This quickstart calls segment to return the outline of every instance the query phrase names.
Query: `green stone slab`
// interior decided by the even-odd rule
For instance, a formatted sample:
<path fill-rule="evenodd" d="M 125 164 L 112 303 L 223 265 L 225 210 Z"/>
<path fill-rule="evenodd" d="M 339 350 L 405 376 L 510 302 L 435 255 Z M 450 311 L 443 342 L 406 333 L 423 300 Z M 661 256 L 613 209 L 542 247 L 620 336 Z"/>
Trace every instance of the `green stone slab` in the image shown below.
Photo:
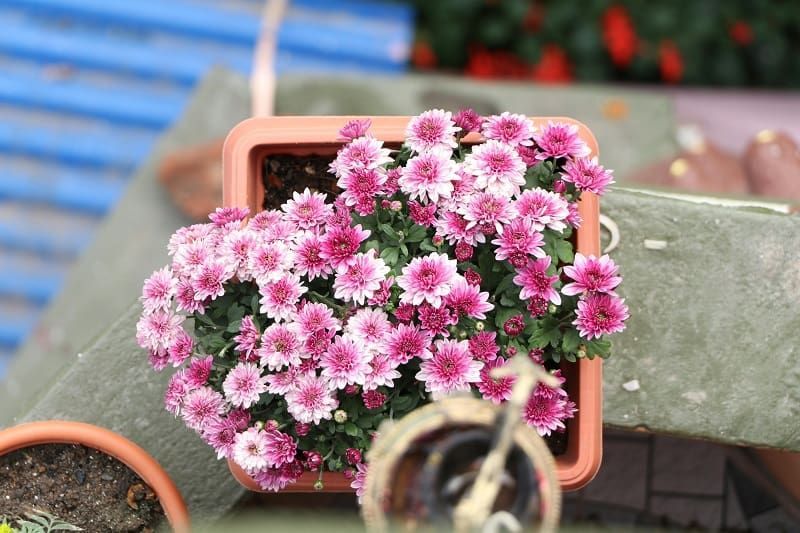
<path fill-rule="evenodd" d="M 598 140 L 604 165 L 615 170 L 619 179 L 649 163 L 672 156 L 677 152 L 673 106 L 670 97 L 651 92 L 617 87 L 580 85 L 554 87 L 520 83 L 476 82 L 462 78 L 412 75 L 401 77 L 330 77 L 284 76 L 277 81 L 276 114 L 294 115 L 373 114 L 382 115 L 415 114 L 434 107 L 456 110 L 463 107 L 472 107 L 482 114 L 500 113 L 505 110 L 539 116 L 567 116 L 579 119 L 590 127 Z M 625 106 L 626 115 L 618 119 L 608 119 L 607 108 L 615 103 Z"/>
<path fill-rule="evenodd" d="M 620 226 L 621 243 L 612 254 L 625 277 L 621 294 L 626 298 L 632 314 L 626 331 L 616 336 L 614 353 L 604 367 L 605 424 L 623 428 L 639 428 L 729 443 L 800 450 L 800 313 L 800 218 L 766 209 L 722 206 L 664 197 L 658 194 L 617 190 L 603 197 L 600 208 Z M 659 250 L 645 247 L 644 240 L 665 241 L 666 247 Z M 622 385 L 638 379 L 640 389 L 628 392 Z"/>
<path fill-rule="evenodd" d="M 23 421 L 59 418 L 93 423 L 121 433 L 146 449 L 163 465 L 185 496 L 194 518 L 214 519 L 223 515 L 244 493 L 210 448 L 164 410 L 162 400 L 168 375 L 157 375 L 147 366 L 145 353 L 135 344 L 135 327 L 140 309 L 137 301 L 144 278 L 167 262 L 166 245 L 171 233 L 188 222 L 175 209 L 157 181 L 156 172 L 161 158 L 172 150 L 223 137 L 234 125 L 249 115 L 249 89 L 245 78 L 216 70 L 200 85 L 179 122 L 160 140 L 152 155 L 133 178 L 125 195 L 99 231 L 92 245 L 75 265 L 61 292 L 45 313 L 41 325 L 20 352 L 0 393 L 0 427 Z"/>

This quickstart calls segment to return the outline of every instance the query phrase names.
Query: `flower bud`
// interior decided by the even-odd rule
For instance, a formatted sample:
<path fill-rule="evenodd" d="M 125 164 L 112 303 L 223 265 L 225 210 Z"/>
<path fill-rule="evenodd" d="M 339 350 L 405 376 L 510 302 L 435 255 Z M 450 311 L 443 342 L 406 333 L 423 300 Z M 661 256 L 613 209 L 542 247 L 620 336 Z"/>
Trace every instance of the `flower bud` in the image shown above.
<path fill-rule="evenodd" d="M 348 464 L 352 465 L 356 465 L 362 461 L 362 455 L 361 451 L 355 448 L 347 448 L 345 454 L 345 458 Z"/>
<path fill-rule="evenodd" d="M 359 391 L 359 386 L 355 384 L 350 384 L 345 387 L 344 392 L 347 396 L 352 396 L 358 393 Z"/>
<path fill-rule="evenodd" d="M 391 210 L 397 212 L 401 210 L 402 208 L 402 203 L 396 200 L 391 202 L 390 207 Z"/>
<path fill-rule="evenodd" d="M 263 429 L 265 426 L 264 422 L 260 421 L 256 421 L 254 424 L 254 427 L 259 430 Z"/>
<path fill-rule="evenodd" d="M 442 245 L 444 241 L 442 236 L 438 235 L 434 235 L 432 238 L 432 243 L 433 245 L 438 247 Z"/>
<path fill-rule="evenodd" d="M 479 332 L 484 331 L 485 327 L 485 323 L 482 321 L 477 321 L 475 325 L 475 330 Z"/>
<path fill-rule="evenodd" d="M 311 424 L 299 422 L 295 424 L 295 431 L 298 437 L 303 437 L 305 436 L 310 432 Z"/>
<path fill-rule="evenodd" d="M 322 481 L 318 479 L 314 484 L 314 488 L 316 491 L 320 491 L 324 489 L 324 485 Z"/>
<path fill-rule="evenodd" d="M 510 337 L 515 337 L 519 335 L 524 331 L 525 327 L 525 322 L 523 316 L 520 314 L 511 317 L 504 322 L 503 327 L 506 334 Z"/>
<path fill-rule="evenodd" d="M 337 409 L 334 413 L 334 420 L 338 423 L 343 423 L 347 422 L 348 418 L 347 412 L 341 409 Z"/>
<path fill-rule="evenodd" d="M 559 194 L 565 193 L 566 189 L 566 184 L 561 180 L 556 180 L 553 184 L 553 191 Z"/>
<path fill-rule="evenodd" d="M 321 468 L 323 461 L 322 454 L 315 450 L 304 452 L 305 458 L 305 462 L 307 470 L 312 471 L 317 471 Z"/>

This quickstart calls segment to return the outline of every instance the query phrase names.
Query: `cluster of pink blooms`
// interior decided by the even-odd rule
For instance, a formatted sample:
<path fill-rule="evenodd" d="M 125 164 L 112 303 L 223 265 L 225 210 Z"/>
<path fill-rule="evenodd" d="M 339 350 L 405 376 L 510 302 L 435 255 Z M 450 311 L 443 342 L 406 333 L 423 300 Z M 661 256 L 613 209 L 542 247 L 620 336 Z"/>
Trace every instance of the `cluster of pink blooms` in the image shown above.
<path fill-rule="evenodd" d="M 211 223 L 181 228 L 167 246 L 173 262 L 146 279 L 141 299 L 144 310 L 137 327 L 137 339 L 155 369 L 176 368 L 165 393 L 165 407 L 202 436 L 221 458 L 233 459 L 265 489 L 280 490 L 306 472 L 324 469 L 321 453 L 300 444 L 322 424 L 346 422 L 349 413 L 340 408 L 345 398 L 358 398 L 366 412 L 384 410 L 400 377 L 409 374 L 434 399 L 459 391 L 472 391 L 499 405 L 510 397 L 514 377 L 494 378 L 489 374 L 516 352 L 507 342 L 521 335 L 529 322 L 561 304 L 562 295 L 579 296 L 573 324 L 586 340 L 621 331 L 628 314 L 623 300 L 614 291 L 621 279 L 611 258 L 576 255 L 574 264 L 560 269 L 544 251 L 544 231 L 559 233 L 581 224 L 575 199 L 564 191 L 603 193 L 612 180 L 611 172 L 598 164 L 572 124 L 551 123 L 537 129 L 526 116 L 507 113 L 482 119 L 473 112 L 428 111 L 412 119 L 407 126 L 404 165 L 397 165 L 394 152 L 369 134 L 369 121 L 350 121 L 339 134 L 347 141 L 329 167 L 342 191 L 335 200 L 309 190 L 295 193 L 280 209 L 251 214 L 244 208 L 222 208 L 210 215 Z M 185 329 L 187 316 L 196 321 L 235 285 L 251 285 L 259 307 L 244 314 L 235 331 L 225 330 L 229 343 L 219 353 L 207 354 Z M 477 268 L 463 268 L 483 249 L 492 249 L 493 261 L 509 264 L 519 293 L 519 313 L 494 332 L 495 296 L 484 290 Z M 564 389 L 537 386 L 523 411 L 523 419 L 543 436 L 563 429 L 576 410 Z M 382 232 L 364 228 L 366 218 L 390 220 L 394 229 L 422 226 L 432 249 L 387 264 Z M 525 187 L 527 169 L 544 161 L 557 161 L 562 171 L 551 190 Z M 351 446 L 343 460 L 356 488 L 362 490 L 366 469 L 361 450 Z M 276 419 L 255 412 L 265 397 L 282 399 L 286 413 Z M 461 137 L 478 130 L 485 141 L 470 148 L 460 146 Z M 542 365 L 542 351 L 531 350 L 530 356 Z"/>

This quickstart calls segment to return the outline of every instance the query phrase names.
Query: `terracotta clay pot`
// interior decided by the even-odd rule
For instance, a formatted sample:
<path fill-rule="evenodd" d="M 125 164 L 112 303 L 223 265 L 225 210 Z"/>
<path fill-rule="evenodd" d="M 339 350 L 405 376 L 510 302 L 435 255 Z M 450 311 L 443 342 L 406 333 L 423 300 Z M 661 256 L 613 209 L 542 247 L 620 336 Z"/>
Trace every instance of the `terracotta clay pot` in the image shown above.
<path fill-rule="evenodd" d="M 190 529 L 190 517 L 182 496 L 168 475 L 153 457 L 136 444 L 122 436 L 106 429 L 86 423 L 54 420 L 48 421 L 26 423 L 0 431 L 0 457 L 19 449 L 48 444 L 78 444 L 104 453 L 118 460 L 139 476 L 155 493 L 173 530 L 179 533 L 188 533 Z"/>
<path fill-rule="evenodd" d="M 248 207 L 251 213 L 260 212 L 265 190 L 261 174 L 264 158 L 270 154 L 313 155 L 334 155 L 343 143 L 337 139 L 339 129 L 349 120 L 361 117 L 341 116 L 325 117 L 262 117 L 245 120 L 229 133 L 223 148 L 223 202 L 225 206 Z M 567 451 L 556 458 L 559 479 L 563 490 L 577 490 L 590 482 L 599 469 L 602 453 L 602 361 L 598 358 L 592 360 L 581 359 L 578 363 L 564 365 L 564 374 L 567 379 L 567 390 L 579 409 L 576 416 L 568 422 L 568 436 Z M 587 254 L 599 255 L 599 202 L 596 195 L 583 192 L 579 207 L 583 222 L 577 233 L 577 251 Z M 370 133 L 390 146 L 399 146 L 404 140 L 405 129 L 410 117 L 370 117 L 372 121 Z M 595 156 L 599 153 L 597 143 L 589 128 L 573 119 L 560 117 L 531 118 L 537 126 L 546 125 L 548 119 L 577 124 L 581 136 Z M 342 474 L 327 473 L 324 477 L 325 490 L 340 491 L 349 484 Z M 307 474 L 290 489 L 296 492 L 312 491 L 316 475 Z M 249 490 L 259 490 L 257 484 L 233 464 L 231 469 L 235 477 Z M 475 133 L 465 137 L 465 142 L 481 142 L 481 137 Z"/>

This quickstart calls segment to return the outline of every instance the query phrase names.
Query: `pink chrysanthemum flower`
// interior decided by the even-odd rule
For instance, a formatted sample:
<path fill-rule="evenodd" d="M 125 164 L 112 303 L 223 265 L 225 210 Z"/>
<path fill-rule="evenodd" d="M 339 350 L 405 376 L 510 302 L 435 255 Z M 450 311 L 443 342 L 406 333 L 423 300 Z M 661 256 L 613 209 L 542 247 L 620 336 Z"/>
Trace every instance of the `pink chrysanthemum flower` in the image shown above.
<path fill-rule="evenodd" d="M 243 409 L 231 409 L 227 415 L 227 419 L 231 421 L 235 426 L 238 431 L 244 431 L 248 426 L 250 422 L 251 416 L 247 410 Z"/>
<path fill-rule="evenodd" d="M 331 419 L 333 410 L 339 405 L 335 395 L 335 389 L 327 379 L 311 375 L 307 375 L 298 379 L 295 388 L 286 394 L 286 399 L 288 412 L 299 422 L 318 424 L 324 419 Z"/>
<path fill-rule="evenodd" d="M 275 469 L 267 468 L 259 471 L 253 474 L 253 478 L 262 490 L 273 492 L 278 492 L 282 490 L 290 484 L 296 482 L 299 476 L 287 464 L 282 467 Z"/>
<path fill-rule="evenodd" d="M 225 283 L 231 279 L 235 273 L 235 265 L 228 264 L 218 259 L 208 259 L 195 272 L 192 277 L 192 282 L 195 293 L 195 299 L 201 301 L 207 299 L 215 300 L 216 298 L 225 294 Z"/>
<path fill-rule="evenodd" d="M 518 114 L 512 114 L 508 112 L 504 112 L 500 115 L 492 115 L 485 120 L 482 126 L 482 135 L 487 139 L 494 139 L 509 145 L 514 146 L 520 145 L 529 146 L 533 144 L 532 138 L 536 130 L 534 125 L 531 120 L 524 115 Z"/>
<path fill-rule="evenodd" d="M 259 232 L 259 237 L 265 242 L 269 243 L 278 242 L 278 244 L 284 244 L 291 243 L 294 239 L 297 233 L 297 225 L 290 221 L 283 219 Z"/>
<path fill-rule="evenodd" d="M 207 384 L 213 365 L 213 356 L 209 355 L 208 356 L 199 358 L 192 358 L 189 366 L 186 371 L 186 375 L 189 385 L 196 389 Z"/>
<path fill-rule="evenodd" d="M 435 221 L 436 235 L 444 238 L 449 244 L 454 245 L 460 242 L 463 242 L 472 246 L 485 242 L 485 236 L 480 232 L 476 226 L 468 228 L 469 222 L 455 211 L 445 211 L 440 213 L 440 217 Z"/>
<path fill-rule="evenodd" d="M 425 390 L 434 393 L 434 397 L 456 391 L 469 390 L 470 384 L 480 381 L 480 371 L 484 363 L 474 359 L 470 355 L 467 341 L 440 340 L 435 343 L 436 350 L 432 358 L 422 362 L 420 366 L 420 371 L 415 375 L 416 379 L 425 382 Z"/>
<path fill-rule="evenodd" d="M 298 365 L 301 361 L 301 350 L 302 346 L 301 341 L 294 332 L 293 328 L 285 324 L 271 324 L 264 332 L 261 339 L 261 346 L 256 352 L 262 364 L 271 370 L 278 370 L 284 367 Z"/>
<path fill-rule="evenodd" d="M 462 129 L 461 130 L 460 135 L 465 135 L 469 133 L 478 131 L 482 123 L 483 119 L 477 112 L 470 108 L 465 108 L 460 110 L 459 110 L 453 118 L 455 125 Z"/>
<path fill-rule="evenodd" d="M 574 158 L 585 157 L 590 154 L 590 149 L 583 140 L 579 137 L 579 130 L 578 125 L 558 122 L 548 122 L 548 125 L 541 129 L 534 135 L 534 139 L 539 149 L 538 159 L 542 160 L 550 158 L 559 158 L 570 157 Z"/>
<path fill-rule="evenodd" d="M 160 349 L 155 351 L 150 350 L 148 356 L 148 363 L 156 372 L 160 372 L 166 368 L 169 362 L 168 350 Z"/>
<path fill-rule="evenodd" d="M 354 119 L 347 122 L 339 131 L 339 139 L 350 142 L 355 139 L 366 135 L 371 125 L 371 119 L 367 118 L 362 119 Z"/>
<path fill-rule="evenodd" d="M 418 307 L 418 319 L 422 329 L 426 331 L 433 336 L 440 335 L 443 337 L 449 337 L 449 326 L 457 324 L 459 318 L 446 306 L 435 307 L 427 302 Z"/>
<path fill-rule="evenodd" d="M 424 205 L 412 200 L 407 203 L 410 217 L 414 223 L 422 226 L 429 227 L 435 222 L 437 205 L 435 204 L 428 204 Z"/>
<path fill-rule="evenodd" d="M 286 220 L 303 229 L 310 229 L 324 224 L 326 218 L 332 214 L 332 207 L 325 203 L 326 195 L 322 193 L 312 192 L 307 187 L 303 193 L 293 192 L 293 197 L 280 207 L 286 214 Z"/>
<path fill-rule="evenodd" d="M 559 396 L 552 397 L 539 395 L 534 393 L 530 397 L 523 409 L 523 419 L 527 424 L 535 429 L 540 436 L 548 436 L 554 431 L 559 431 L 565 429 L 564 420 L 574 417 L 574 404 L 566 400 Z"/>
<path fill-rule="evenodd" d="M 525 186 L 525 178 L 526 166 L 514 148 L 508 145 L 495 140 L 489 140 L 484 143 L 475 146 L 470 154 L 466 156 L 464 163 L 465 169 L 476 177 L 475 186 L 479 189 L 499 195 L 511 196 L 519 194 L 521 186 Z"/>
<path fill-rule="evenodd" d="M 414 325 L 398 324 L 384 336 L 382 344 L 382 351 L 388 355 L 394 364 L 399 365 L 408 363 L 411 359 L 416 358 L 423 360 L 433 357 L 430 350 L 432 337 L 429 333 L 423 331 Z"/>
<path fill-rule="evenodd" d="M 239 332 L 234 338 L 235 346 L 235 350 L 243 356 L 243 358 L 249 361 L 257 347 L 260 338 L 260 334 L 252 315 L 247 315 L 242 318 L 240 325 Z"/>
<path fill-rule="evenodd" d="M 485 233 L 484 228 L 489 228 L 498 233 L 504 232 L 503 226 L 510 223 L 516 215 L 515 211 L 510 199 L 507 195 L 503 196 L 488 192 L 481 192 L 471 197 L 469 203 L 461 208 L 460 212 L 468 222 L 467 229 L 477 226 Z"/>
<path fill-rule="evenodd" d="M 340 195 L 348 206 L 355 206 L 361 201 L 366 199 L 370 201 L 380 194 L 387 179 L 385 171 L 381 168 L 362 168 L 358 167 L 353 169 L 347 170 L 342 172 L 336 184 L 342 191 Z"/>
<path fill-rule="evenodd" d="M 527 262 L 527 257 L 530 256 L 541 258 L 546 255 L 542 248 L 544 244 L 544 239 L 542 234 L 536 230 L 536 226 L 531 219 L 526 217 L 522 218 L 516 218 L 503 228 L 503 232 L 495 239 L 490 242 L 496 246 L 495 255 L 498 260 L 509 260 L 520 256 L 526 260 L 521 263 Z"/>
<path fill-rule="evenodd" d="M 333 269 L 328 261 L 322 258 L 320 255 L 322 248 L 322 242 L 319 235 L 310 231 L 306 231 L 297 237 L 297 241 L 292 248 L 294 252 L 294 271 L 301 276 L 307 276 L 310 281 L 318 277 L 325 279 L 333 272 Z"/>
<path fill-rule="evenodd" d="M 259 286 L 259 291 L 261 295 L 260 304 L 260 312 L 265 314 L 270 318 L 274 320 L 286 320 L 296 311 L 297 305 L 301 295 L 307 292 L 308 288 L 300 283 L 300 278 L 296 275 L 292 274 L 288 274 L 275 281 Z"/>
<path fill-rule="evenodd" d="M 589 293 L 586 297 L 578 301 L 578 307 L 576 313 L 577 317 L 573 324 L 577 326 L 580 336 L 588 339 L 597 338 L 605 334 L 611 334 L 623 331 L 625 327 L 624 323 L 629 317 L 628 309 L 623 299 L 605 293 Z"/>
<path fill-rule="evenodd" d="M 191 243 L 198 241 L 204 241 L 218 230 L 213 224 L 194 224 L 190 226 L 179 228 L 170 238 L 167 247 L 169 255 L 176 255 L 179 250 Z"/>
<path fill-rule="evenodd" d="M 272 209 L 273 210 L 265 210 L 258 213 L 251 218 L 248 224 L 248 228 L 258 232 L 263 231 L 277 223 L 283 219 L 283 213 L 280 211 Z"/>
<path fill-rule="evenodd" d="M 335 335 L 335 331 L 331 329 L 319 329 L 310 334 L 304 342 L 304 350 L 314 358 L 319 358 L 322 354 L 326 352 L 331 343 L 333 338 Z"/>
<path fill-rule="evenodd" d="M 474 334 L 468 341 L 468 347 L 470 355 L 477 360 L 485 362 L 495 360 L 499 351 L 499 347 L 496 342 L 496 333 L 493 331 L 485 331 Z"/>
<path fill-rule="evenodd" d="M 564 173 L 562 177 L 565 181 L 572 182 L 579 190 L 588 191 L 600 195 L 604 194 L 608 186 L 614 183 L 612 171 L 606 169 L 598 163 L 597 158 L 580 158 L 567 161 L 564 167 Z"/>
<path fill-rule="evenodd" d="M 526 266 L 518 270 L 517 275 L 513 278 L 513 282 L 517 285 L 521 287 L 520 298 L 526 300 L 533 298 L 541 298 L 549 301 L 556 305 L 561 305 L 561 298 L 559 293 L 554 287 L 554 283 L 559 279 L 557 274 L 550 276 L 546 273 L 551 264 L 551 256 L 546 256 L 543 258 L 529 261 Z"/>
<path fill-rule="evenodd" d="M 179 279 L 177 285 L 175 299 L 176 305 L 176 309 L 190 314 L 196 312 L 203 313 L 205 308 L 205 303 L 195 298 L 195 289 L 190 279 Z"/>
<path fill-rule="evenodd" d="M 356 470 L 353 478 L 351 482 L 351 488 L 355 490 L 359 505 L 361 504 L 366 487 L 367 465 L 364 463 L 360 463 L 356 465 Z"/>
<path fill-rule="evenodd" d="M 294 462 L 297 452 L 297 442 L 289 435 L 276 430 L 270 430 L 266 432 L 266 444 L 265 455 L 267 462 L 270 467 L 275 468 Z"/>
<path fill-rule="evenodd" d="M 510 399 L 513 386 L 516 380 L 516 376 L 506 376 L 499 378 L 495 378 L 491 376 L 491 371 L 496 368 L 500 368 L 506 365 L 506 360 L 502 358 L 497 358 L 487 362 L 480 372 L 480 380 L 477 384 L 477 388 L 484 398 L 495 404 L 499 404 Z"/>
<path fill-rule="evenodd" d="M 184 399 L 181 411 L 181 415 L 188 427 L 197 431 L 202 431 L 207 425 L 218 420 L 225 408 L 225 402 L 221 394 L 208 387 L 203 386 L 188 393 Z"/>
<path fill-rule="evenodd" d="M 346 332 L 352 336 L 366 343 L 368 348 L 373 348 L 380 344 L 385 335 L 391 330 L 391 324 L 388 319 L 388 315 L 382 309 L 362 308 L 357 311 L 348 321 L 346 327 Z"/>
<path fill-rule="evenodd" d="M 194 339 L 184 330 L 180 328 L 173 342 L 168 349 L 169 362 L 174 367 L 178 367 L 192 355 L 194 346 Z"/>
<path fill-rule="evenodd" d="M 348 265 L 355 260 L 355 255 L 359 248 L 361 243 L 368 238 L 370 234 L 370 230 L 363 230 L 360 224 L 353 227 L 347 226 L 336 226 L 328 229 L 322 239 L 322 247 L 319 254 L 321 258 L 329 262 L 332 267 L 336 269 L 343 265 Z"/>
<path fill-rule="evenodd" d="M 174 342 L 182 328 L 181 327 L 184 317 L 171 312 L 158 310 L 152 313 L 146 313 L 142 315 L 137 323 L 137 329 L 136 338 L 139 345 L 143 348 L 158 352 L 165 352 Z"/>
<path fill-rule="evenodd" d="M 569 213 L 566 219 L 565 218 L 566 223 L 575 228 L 579 228 L 583 221 L 579 211 L 578 204 L 577 202 L 572 202 L 568 204 L 568 209 Z"/>
<path fill-rule="evenodd" d="M 165 409 L 172 414 L 176 416 L 180 414 L 183 403 L 187 395 L 193 388 L 188 382 L 185 370 L 181 370 L 171 376 L 165 392 L 164 399 Z"/>
<path fill-rule="evenodd" d="M 320 359 L 319 365 L 322 370 L 321 375 L 329 380 L 332 386 L 342 389 L 351 384 L 363 385 L 367 374 L 370 370 L 369 363 L 372 357 L 371 353 L 359 346 L 353 338 L 348 336 L 340 336 L 335 339 L 326 352 Z"/>
<path fill-rule="evenodd" d="M 401 190 L 406 194 L 410 200 L 419 199 L 422 203 L 430 202 L 434 203 L 439 202 L 440 198 L 450 197 L 454 187 L 452 183 L 460 178 L 457 172 L 457 163 L 451 159 L 451 152 L 440 148 L 436 148 L 422 152 L 409 160 L 398 182 Z"/>
<path fill-rule="evenodd" d="M 558 194 L 539 188 L 524 191 L 515 202 L 516 211 L 520 216 L 530 218 L 540 229 L 546 226 L 555 231 L 561 232 L 566 226 L 563 222 L 569 214 L 568 203 L 562 196 Z"/>
<path fill-rule="evenodd" d="M 586 292 L 600 292 L 615 295 L 614 289 L 621 283 L 622 279 L 618 274 L 618 267 L 608 255 L 604 255 L 598 258 L 592 255 L 587 257 L 579 252 L 575 254 L 573 265 L 564 267 L 564 273 L 575 281 L 565 285 L 562 289 L 562 293 L 566 295 L 574 295 Z"/>
<path fill-rule="evenodd" d="M 220 207 L 208 216 L 215 226 L 220 227 L 228 227 L 233 224 L 237 224 L 246 218 L 249 213 L 249 209 L 245 207 Z"/>
<path fill-rule="evenodd" d="M 409 303 L 415 305 L 419 305 L 426 301 L 437 307 L 441 305 L 442 298 L 448 294 L 456 277 L 457 267 L 457 262 L 444 254 L 432 253 L 426 256 L 414 258 L 402 269 L 402 275 L 397 278 L 397 283 L 404 291 L 400 298 L 403 303 Z"/>
<path fill-rule="evenodd" d="M 272 394 L 285 395 L 290 391 L 294 389 L 295 382 L 300 374 L 295 367 L 291 367 L 286 371 L 266 375 L 267 391 Z"/>
<path fill-rule="evenodd" d="M 365 391 L 374 390 L 381 386 L 390 387 L 394 385 L 393 381 L 402 376 L 397 369 L 397 365 L 387 355 L 379 354 L 373 357 L 370 361 L 370 370 L 366 376 L 363 388 Z"/>
<path fill-rule="evenodd" d="M 189 278 L 211 257 L 211 252 L 214 248 L 213 244 L 208 240 L 199 240 L 180 246 L 177 250 L 173 260 L 173 274 Z"/>
<path fill-rule="evenodd" d="M 336 331 L 341 330 L 341 324 L 339 320 L 333 316 L 333 310 L 325 304 L 319 303 L 306 302 L 300 307 L 289 326 L 292 331 L 297 335 L 299 339 L 304 341 L 309 338 L 312 334 L 321 329 Z"/>
<path fill-rule="evenodd" d="M 464 277 L 457 275 L 451 285 L 451 291 L 445 298 L 445 304 L 454 310 L 457 314 L 481 320 L 487 319 L 485 313 L 492 310 L 495 306 L 488 302 L 489 296 L 489 292 L 481 292 L 479 287 L 468 283 Z"/>
<path fill-rule="evenodd" d="M 231 458 L 237 434 L 237 429 L 235 421 L 224 417 L 208 423 L 203 432 L 203 438 L 214 449 L 217 454 L 217 459 Z"/>
<path fill-rule="evenodd" d="M 390 269 L 381 258 L 377 258 L 374 248 L 364 253 L 355 254 L 352 261 L 345 265 L 340 265 L 337 269 L 337 273 L 333 285 L 335 298 L 345 301 L 352 301 L 361 305 L 379 289 Z"/>
<path fill-rule="evenodd" d="M 252 231 L 246 230 L 234 230 L 227 234 L 224 238 L 218 249 L 218 257 L 233 270 L 240 281 L 246 281 L 250 279 L 250 272 L 248 266 L 248 260 L 250 255 L 250 251 L 256 244 L 256 236 Z"/>
<path fill-rule="evenodd" d="M 380 287 L 368 300 L 368 305 L 381 307 L 387 304 L 391 296 L 391 290 L 394 285 L 395 280 L 394 276 L 389 276 L 380 282 Z"/>
<path fill-rule="evenodd" d="M 372 137 L 366 136 L 357 138 L 340 149 L 335 160 L 331 163 L 330 168 L 338 177 L 347 171 L 356 168 L 374 169 L 393 161 L 390 156 L 391 150 L 383 147 L 383 142 Z"/>
<path fill-rule="evenodd" d="M 222 386 L 225 396 L 229 403 L 236 407 L 249 408 L 259 400 L 261 394 L 267 391 L 266 382 L 266 377 L 261 375 L 261 371 L 255 364 L 249 363 L 240 363 L 230 371 L 223 382 Z"/>
<path fill-rule="evenodd" d="M 407 126 L 405 134 L 406 139 L 405 143 L 415 152 L 422 153 L 437 148 L 444 148 L 450 151 L 457 147 L 455 136 L 461 129 L 453 121 L 451 112 L 438 109 L 432 109 L 412 118 Z"/>
<path fill-rule="evenodd" d="M 140 300 L 146 313 L 151 313 L 157 310 L 168 310 L 171 304 L 172 299 L 176 292 L 177 281 L 172 275 L 170 267 L 165 267 L 155 271 L 144 283 Z"/>
<path fill-rule="evenodd" d="M 233 460 L 242 468 L 249 473 L 254 473 L 267 468 L 268 464 L 266 452 L 268 445 L 267 432 L 251 426 L 247 431 L 237 434 L 232 451 Z"/>
<path fill-rule="evenodd" d="M 367 409 L 372 410 L 380 409 L 385 403 L 387 399 L 386 395 L 376 390 L 364 391 L 362 395 L 362 400 L 364 405 Z"/>

